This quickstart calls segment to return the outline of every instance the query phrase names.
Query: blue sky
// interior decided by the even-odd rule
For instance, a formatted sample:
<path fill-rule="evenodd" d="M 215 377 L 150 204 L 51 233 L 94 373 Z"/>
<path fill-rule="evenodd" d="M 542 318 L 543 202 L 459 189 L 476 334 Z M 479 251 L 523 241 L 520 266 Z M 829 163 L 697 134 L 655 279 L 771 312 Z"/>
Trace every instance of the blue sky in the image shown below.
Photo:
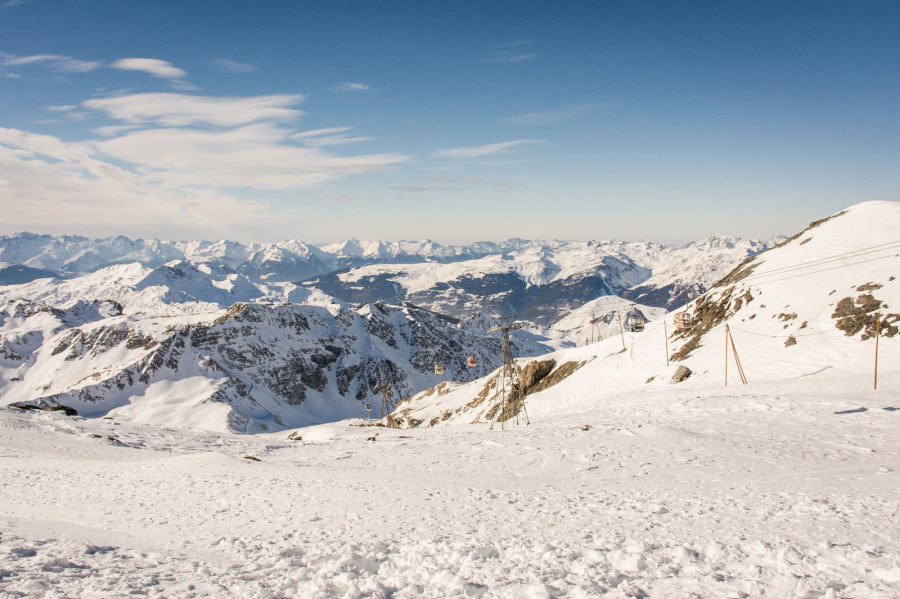
<path fill-rule="evenodd" d="M 687 240 L 719 233 L 759 238 L 794 232 L 810 221 L 864 200 L 900 200 L 900 3 L 892 1 L 828 2 L 456 2 L 390 1 L 127 2 L 0 0 L 0 235 L 21 231 L 61 234 L 253 241 L 296 239 L 319 243 L 345 239 L 431 239 L 446 243 L 523 238 Z"/>

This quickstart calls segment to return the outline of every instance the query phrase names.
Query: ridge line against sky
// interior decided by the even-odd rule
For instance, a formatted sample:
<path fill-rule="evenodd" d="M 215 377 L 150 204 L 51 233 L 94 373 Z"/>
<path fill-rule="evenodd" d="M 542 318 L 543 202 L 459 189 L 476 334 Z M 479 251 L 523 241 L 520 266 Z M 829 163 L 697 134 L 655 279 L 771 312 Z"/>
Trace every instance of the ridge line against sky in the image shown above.
<path fill-rule="evenodd" d="M 861 201 L 899 199 L 900 122 L 897 116 L 900 5 L 892 3 L 789 2 L 564 3 L 560 5 L 464 2 L 434 6 L 402 1 L 379 7 L 366 2 L 231 4 L 165 2 L 110 11 L 105 3 L 88 0 L 77 5 L 18 0 L 0 5 L 0 235 L 25 230 L 55 234 L 195 239 L 231 238 L 245 243 L 300 239 L 319 244 L 341 239 L 432 239 L 448 245 L 509 238 L 685 240 L 722 234 L 767 239 Z"/>

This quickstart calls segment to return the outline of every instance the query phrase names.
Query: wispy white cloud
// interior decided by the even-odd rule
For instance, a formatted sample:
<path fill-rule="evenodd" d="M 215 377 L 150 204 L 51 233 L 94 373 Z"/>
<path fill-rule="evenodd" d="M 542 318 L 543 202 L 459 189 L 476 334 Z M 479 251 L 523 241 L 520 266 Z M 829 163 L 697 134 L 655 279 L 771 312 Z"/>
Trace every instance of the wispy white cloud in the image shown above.
<path fill-rule="evenodd" d="M 87 112 L 77 110 L 79 106 L 73 105 L 52 105 L 45 108 L 52 112 L 63 113 L 68 120 L 78 122 L 86 119 L 91 115 Z"/>
<path fill-rule="evenodd" d="M 248 73 L 258 70 L 257 66 L 222 58 L 212 60 L 212 63 L 219 69 L 225 72 L 236 73 Z"/>
<path fill-rule="evenodd" d="M 2 4 L 2 8 L 10 8 L 27 4 L 26 0 L 8 0 Z"/>
<path fill-rule="evenodd" d="M 322 136 L 329 136 L 344 133 L 352 129 L 352 127 L 348 127 L 340 127 L 324 128 L 299 132 L 291 135 L 291 139 L 300 140 Z"/>
<path fill-rule="evenodd" d="M 200 88 L 194 84 L 188 81 L 180 79 L 173 79 L 168 81 L 171 88 L 183 92 L 187 92 L 198 91 Z"/>
<path fill-rule="evenodd" d="M 377 154 L 345 157 L 335 156 L 318 149 L 297 147 L 286 143 L 290 133 L 272 124 L 258 124 L 222 131 L 202 131 L 183 129 L 161 129 L 134 131 L 106 141 L 65 142 L 55 137 L 0 127 L 0 205 L 17 205 L 17 209 L 4 217 L 3 227 L 9 230 L 34 227 L 37 222 L 43 230 L 144 231 L 156 235 L 160 229 L 173 232 L 189 229 L 192 236 L 207 231 L 255 227 L 261 232 L 279 224 L 279 218 L 266 203 L 240 200 L 222 190 L 226 188 L 248 188 L 271 190 L 302 188 L 353 174 L 385 169 L 408 159 L 398 154 Z M 346 203 L 359 197 L 355 192 L 328 196 L 323 202 Z"/>
<path fill-rule="evenodd" d="M 16 129 L 0 129 L 0 204 L 25 205 L 14 217 L 5 218 L 2 228 L 39 223 L 46 228 L 96 230 L 102 226 L 122 230 L 182 230 L 188 222 L 195 230 L 226 226 L 247 229 L 247 223 L 278 225 L 278 218 L 265 203 L 238 200 L 227 190 L 238 188 L 273 191 L 309 188 L 353 175 L 388 169 L 408 161 L 410 157 L 395 153 L 339 155 L 328 148 L 368 139 L 349 135 L 350 127 L 338 127 L 299 132 L 290 124 L 304 114 L 297 106 L 304 96 L 290 95 L 224 98 L 172 93 L 131 94 L 89 99 L 79 105 L 50 105 L 47 110 L 67 116 L 101 113 L 114 121 L 93 130 L 96 138 L 75 143 Z M 345 203 L 357 198 L 356 194 L 330 195 L 328 203 Z"/>
<path fill-rule="evenodd" d="M 70 58 L 66 56 L 58 55 L 41 54 L 39 55 L 34 55 L 18 57 L 10 57 L 3 61 L 6 66 L 16 66 L 53 61 L 66 60 Z"/>
<path fill-rule="evenodd" d="M 480 59 L 481 62 L 498 63 L 515 63 L 534 60 L 538 58 L 539 54 L 531 49 L 532 40 L 523 39 L 508 43 L 494 45 L 491 50 L 483 54 Z"/>
<path fill-rule="evenodd" d="M 82 104 L 85 108 L 100 111 L 115 119 L 135 124 L 149 123 L 172 127 L 204 124 L 225 127 L 233 127 L 261 121 L 289 122 L 298 118 L 305 113 L 294 107 L 305 98 L 300 94 L 226 98 L 169 93 L 146 93 L 87 100 Z"/>
<path fill-rule="evenodd" d="M 328 146 L 343 145 L 374 140 L 370 137 L 363 137 L 359 136 L 355 137 L 343 135 L 346 132 L 352 129 L 352 127 L 338 127 L 306 131 L 291 135 L 290 138 L 310 147 L 323 147 Z"/>
<path fill-rule="evenodd" d="M 350 92 L 355 92 L 366 91 L 370 89 L 370 86 L 362 83 L 351 82 L 347 82 L 338 85 L 332 88 L 332 91 L 345 93 Z"/>
<path fill-rule="evenodd" d="M 155 129 L 130 132 L 123 136 L 95 143 L 96 148 L 108 156 L 137 165 L 149 181 L 156 181 L 170 187 L 201 186 L 217 188 L 240 187 L 259 189 L 282 189 L 306 187 L 357 173 L 377 171 L 406 161 L 407 157 L 397 154 L 374 154 L 342 157 L 329 154 L 320 149 L 289 145 L 289 131 L 266 122 L 222 131 L 205 131 L 190 129 Z"/>
<path fill-rule="evenodd" d="M 113 68 L 121 70 L 136 71 L 144 72 L 158 78 L 169 79 L 182 79 L 187 77 L 187 72 L 179 68 L 164 60 L 149 58 L 127 58 L 118 60 L 109 65 Z"/>
<path fill-rule="evenodd" d="M 104 126 L 92 130 L 93 133 L 106 137 L 113 137 L 128 131 L 133 130 L 139 127 L 138 125 L 115 125 L 111 126 Z"/>
<path fill-rule="evenodd" d="M 95 142 L 93 146 L 105 155 L 136 165 L 148 179 L 170 186 L 247 187 L 259 189 L 280 189 L 308 186 L 352 174 L 377 170 L 406 161 L 407 157 L 397 154 L 374 154 L 354 156 L 335 156 L 319 148 L 326 146 L 345 144 L 366 139 L 346 136 L 349 127 L 321 129 L 296 133 L 280 125 L 296 119 L 304 113 L 295 107 L 304 97 L 299 95 L 282 95 L 234 98 L 223 98 L 161 93 L 92 99 L 83 103 L 84 107 L 100 111 L 131 126 L 146 125 L 163 127 L 130 131 L 102 128 L 97 133 L 111 135 L 112 139 Z M 214 131 L 194 129 L 193 125 L 211 125 L 221 129 Z"/>
<path fill-rule="evenodd" d="M 38 134 L 11 128 L 0 128 L 0 144 L 16 150 L 21 156 L 31 156 L 42 155 L 61 162 L 70 163 L 76 163 L 93 164 L 91 157 L 92 151 L 89 143 L 79 142 L 64 142 L 53 136 Z"/>
<path fill-rule="evenodd" d="M 508 123 L 520 126 L 528 126 L 547 125 L 572 119 L 583 113 L 588 111 L 598 106 L 598 104 L 581 104 L 583 105 L 566 106 L 542 111 L 525 113 L 504 118 L 503 120 Z"/>
<path fill-rule="evenodd" d="M 25 56 L 17 56 L 6 54 L 0 54 L 0 65 L 8 67 L 16 67 L 36 65 L 43 65 L 55 71 L 59 72 L 82 73 L 89 72 L 103 66 L 103 63 L 99 61 L 89 61 L 79 60 L 64 55 L 44 54 Z"/>
<path fill-rule="evenodd" d="M 488 156 L 503 152 L 520 145 L 525 144 L 534 143 L 538 141 L 533 139 L 523 139 L 478 146 L 454 148 L 440 150 L 433 153 L 436 157 L 448 158 L 460 160 L 464 160 Z"/>
<path fill-rule="evenodd" d="M 103 66 L 102 61 L 87 61 L 72 59 L 61 61 L 54 65 L 55 70 L 62 72 L 77 73 L 84 73 L 92 71 Z"/>
<path fill-rule="evenodd" d="M 38 227 L 47 231 L 68 232 L 73 230 L 118 233 L 127 230 L 157 235 L 161 228 L 173 234 L 188 227 L 192 234 L 240 227 L 249 222 L 274 222 L 263 204 L 238 200 L 229 195 L 209 190 L 176 190 L 149 185 L 137 175 L 107 162 L 94 159 L 89 148 L 79 144 L 69 144 L 27 135 L 10 134 L 10 130 L 0 129 L 0 179 L 5 182 L 0 189 L 0 203 L 7 205 L 15 204 L 17 209 L 5 215 L 3 226 L 11 231 Z"/>

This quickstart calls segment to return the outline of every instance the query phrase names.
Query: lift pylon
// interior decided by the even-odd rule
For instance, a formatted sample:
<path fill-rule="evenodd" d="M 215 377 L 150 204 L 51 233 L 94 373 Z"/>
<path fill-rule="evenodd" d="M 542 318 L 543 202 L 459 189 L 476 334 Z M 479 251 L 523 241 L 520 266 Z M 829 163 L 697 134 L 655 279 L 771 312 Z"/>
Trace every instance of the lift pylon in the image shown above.
<path fill-rule="evenodd" d="M 513 419 L 518 426 L 520 418 L 526 425 L 530 423 L 525 405 L 519 372 L 513 360 L 510 344 L 510 333 L 523 327 L 522 323 L 516 323 L 513 316 L 494 318 L 495 326 L 488 330 L 488 333 L 501 331 L 502 339 L 500 367 L 498 378 L 498 400 L 495 406 L 490 428 L 493 429 L 494 423 L 499 421 L 502 429 L 506 421 Z"/>

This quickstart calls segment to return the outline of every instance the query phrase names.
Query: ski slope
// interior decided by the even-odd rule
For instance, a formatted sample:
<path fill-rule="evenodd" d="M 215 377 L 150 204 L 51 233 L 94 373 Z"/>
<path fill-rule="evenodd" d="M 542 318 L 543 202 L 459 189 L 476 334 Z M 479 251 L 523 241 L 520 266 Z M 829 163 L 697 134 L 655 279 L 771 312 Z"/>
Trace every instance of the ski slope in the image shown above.
<path fill-rule="evenodd" d="M 900 375 L 887 374 L 876 392 L 867 377 L 810 377 L 778 382 L 696 388 L 672 386 L 609 398 L 588 410 L 586 385 L 531 405 L 532 425 L 488 430 L 486 423 L 404 430 L 357 426 L 352 420 L 300 430 L 301 440 L 289 441 L 284 434 L 243 436 L 0 408 L 0 475 L 4 481 L 0 512 L 0 596 L 7 596 L 294 597 L 821 597 L 890 598 L 900 594 L 900 532 L 898 522 Z"/>

